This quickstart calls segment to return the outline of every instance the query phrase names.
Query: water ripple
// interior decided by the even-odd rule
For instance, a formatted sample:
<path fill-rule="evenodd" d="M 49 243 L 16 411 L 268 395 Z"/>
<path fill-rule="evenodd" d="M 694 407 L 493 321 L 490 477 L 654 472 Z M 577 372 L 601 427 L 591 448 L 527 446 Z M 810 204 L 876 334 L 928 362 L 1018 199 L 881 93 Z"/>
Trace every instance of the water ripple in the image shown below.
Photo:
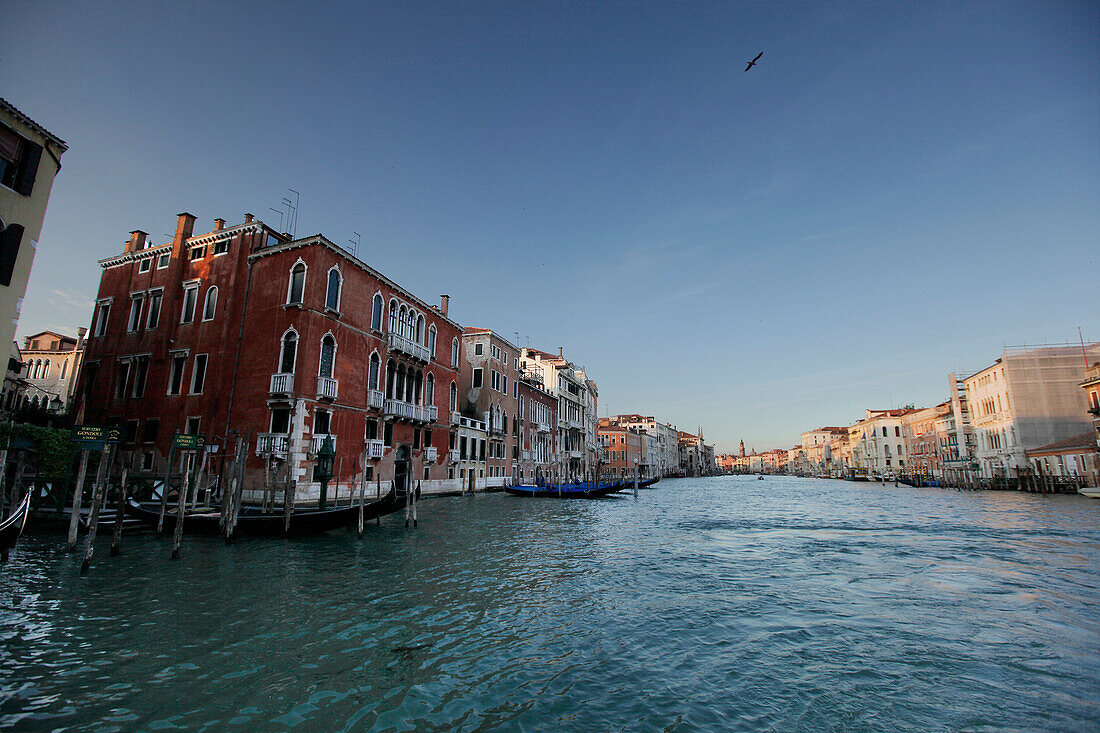
<path fill-rule="evenodd" d="M 55 535 L 28 536 L 0 571 L 0 727 L 58 730 L 544 730 L 1081 730 L 1098 726 L 1100 666 L 1100 503 L 1080 498 L 899 488 L 811 480 L 720 478 L 663 482 L 640 496 L 593 503 L 525 500 L 499 495 L 425 502 L 419 529 L 406 531 L 397 517 L 369 526 L 362 542 L 343 532 L 312 540 L 224 543 L 188 537 L 182 562 L 168 562 L 165 543 L 146 536 L 127 537 L 121 558 L 102 554 L 86 577 Z"/>

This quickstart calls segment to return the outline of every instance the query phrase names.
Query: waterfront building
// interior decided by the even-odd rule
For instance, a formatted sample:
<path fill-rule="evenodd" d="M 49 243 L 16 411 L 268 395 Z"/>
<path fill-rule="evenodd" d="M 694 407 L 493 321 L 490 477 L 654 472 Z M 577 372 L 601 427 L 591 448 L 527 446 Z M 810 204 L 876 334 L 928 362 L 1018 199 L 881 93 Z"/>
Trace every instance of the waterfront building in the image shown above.
<path fill-rule="evenodd" d="M 606 419 L 602 419 L 598 427 L 602 456 L 601 478 L 632 480 L 637 469 L 639 478 L 646 478 L 643 464 L 644 434 L 634 428 L 627 428 L 620 425 L 612 424 Z"/>
<path fill-rule="evenodd" d="M 1079 436 L 1094 429 L 1088 417 L 1086 396 L 1081 387 L 1089 361 L 1100 358 L 1100 343 L 1083 346 L 1008 347 L 994 363 L 964 379 L 970 426 L 974 435 L 974 458 L 981 478 L 1015 478 L 1029 466 L 1028 452 Z"/>
<path fill-rule="evenodd" d="M 1088 411 L 1091 418 L 1093 438 L 1098 451 L 1100 451 L 1100 362 L 1096 362 L 1086 371 L 1084 379 L 1081 383 L 1081 387 L 1085 391 Z M 1094 452 L 1092 459 L 1092 486 L 1100 486 L 1100 452 Z"/>
<path fill-rule="evenodd" d="M 873 476 L 889 473 L 899 473 L 905 470 L 907 457 L 902 430 L 905 416 L 917 411 L 912 408 L 880 410 L 867 409 L 863 420 L 857 423 L 859 438 L 853 450 L 854 466 Z"/>
<path fill-rule="evenodd" d="M 487 474 L 488 457 L 490 453 L 490 439 L 492 435 L 486 422 L 460 414 L 452 426 L 449 461 L 450 465 L 450 478 L 457 480 L 457 484 L 463 492 L 474 492 L 487 489 L 489 485 Z"/>
<path fill-rule="evenodd" d="M 448 446 L 453 446 L 463 359 L 461 327 L 448 317 L 448 296 L 433 307 L 321 235 L 292 239 L 246 214 L 243 223 L 231 226 L 219 218 L 209 233 L 194 235 L 195 216 L 180 213 L 172 241 L 154 246 L 140 229 L 132 232 L 121 254 L 101 260 L 102 274 L 78 388 L 83 423 L 121 427 L 124 449 L 138 453 L 142 470 L 162 470 L 175 432 L 202 434 L 214 445 L 248 439 L 247 487 L 252 490 L 267 468 L 293 482 L 298 501 L 315 499 L 320 487 L 311 474 L 315 456 L 326 439 L 332 438 L 336 451 L 334 483 L 349 482 L 359 470 L 378 482 L 419 483 L 425 493 L 460 489 L 449 459 Z"/>
<path fill-rule="evenodd" d="M 514 479 L 518 470 L 519 448 L 519 427 L 517 421 L 519 398 L 519 349 L 491 329 L 466 327 L 462 337 L 466 362 L 462 374 L 462 412 L 473 411 L 485 424 L 488 435 L 486 466 L 486 486 L 499 488 Z"/>
<path fill-rule="evenodd" d="M 679 455 L 678 430 L 669 423 L 663 423 L 651 416 L 645 416 L 638 414 L 622 414 L 610 418 L 613 424 L 617 424 L 624 427 L 636 429 L 651 436 L 655 439 L 656 446 L 655 453 L 651 454 L 650 464 L 653 475 L 664 477 L 671 476 L 679 472 Z"/>
<path fill-rule="evenodd" d="M 27 383 L 21 375 L 26 370 L 22 360 L 22 355 L 17 343 L 13 341 L 11 345 L 11 349 L 5 372 L 3 387 L 0 393 L 0 410 L 9 413 L 23 405 Z"/>
<path fill-rule="evenodd" d="M 806 464 L 800 468 L 800 472 L 815 475 L 823 474 L 828 472 L 831 459 L 831 444 L 836 437 L 848 433 L 846 428 L 831 426 L 827 426 L 806 432 L 801 435 L 801 445 L 798 449 Z"/>
<path fill-rule="evenodd" d="M 927 478 L 943 478 L 943 461 L 945 457 L 953 457 L 954 453 L 950 451 L 954 434 L 953 414 L 950 399 L 936 406 L 915 411 L 903 417 L 903 434 L 905 449 L 909 461 L 905 469 L 906 473 L 923 476 Z"/>
<path fill-rule="evenodd" d="M 530 367 L 520 372 L 519 383 L 519 440 L 520 454 L 518 479 L 521 484 L 557 481 L 561 474 L 557 443 L 558 429 L 557 409 L 559 400 L 544 388 L 542 372 L 538 368 Z"/>
<path fill-rule="evenodd" d="M 585 387 L 585 455 L 585 475 L 595 475 L 600 453 L 598 437 L 598 385 L 588 377 L 583 366 L 578 372 L 578 376 L 583 380 Z"/>
<path fill-rule="evenodd" d="M 21 352 L 24 363 L 22 374 L 26 382 L 25 398 L 31 405 L 54 404 L 57 411 L 63 411 L 69 406 L 76 384 L 84 352 L 86 328 L 80 327 L 76 337 L 49 331 L 41 332 L 24 338 L 24 345 Z"/>
<path fill-rule="evenodd" d="M 54 179 L 61 167 L 60 158 L 67 149 L 67 144 L 5 100 L 0 98 L 0 343 L 11 343 L 14 338 Z"/>
<path fill-rule="evenodd" d="M 536 371 L 541 375 L 544 388 L 558 400 L 557 442 L 561 464 L 561 477 L 565 480 L 579 480 L 588 475 L 588 471 L 595 468 L 595 456 L 588 456 L 586 449 L 588 442 L 588 427 L 590 420 L 589 411 L 595 414 L 595 404 L 590 403 L 590 389 L 583 371 L 578 369 L 564 356 L 561 347 L 556 355 L 524 346 L 520 356 L 520 368 L 524 371 Z"/>

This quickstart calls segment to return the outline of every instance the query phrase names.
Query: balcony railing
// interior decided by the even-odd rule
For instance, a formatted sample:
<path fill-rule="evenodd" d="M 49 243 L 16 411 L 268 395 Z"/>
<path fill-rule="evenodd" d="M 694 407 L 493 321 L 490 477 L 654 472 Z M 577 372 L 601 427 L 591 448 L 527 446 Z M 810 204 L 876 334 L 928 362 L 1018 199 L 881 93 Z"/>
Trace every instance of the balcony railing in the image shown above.
<path fill-rule="evenodd" d="M 450 421 L 451 425 L 459 425 L 461 420 L 461 413 L 454 411 L 450 411 Z"/>
<path fill-rule="evenodd" d="M 534 369 L 523 370 L 521 377 L 522 380 L 535 385 L 542 386 L 544 382 L 543 376 L 540 370 Z"/>
<path fill-rule="evenodd" d="M 574 459 L 579 459 L 583 457 L 583 452 L 574 450 L 567 453 L 568 457 Z"/>
<path fill-rule="evenodd" d="M 384 400 L 384 393 L 378 390 L 370 389 L 367 395 L 368 407 L 381 410 L 383 408 Z"/>
<path fill-rule="evenodd" d="M 432 446 L 424 447 L 424 451 L 423 460 L 426 462 L 433 462 L 437 461 L 438 457 L 438 452 L 436 447 Z"/>
<path fill-rule="evenodd" d="M 387 335 L 387 341 L 389 348 L 406 354 L 416 359 L 426 362 L 430 361 L 430 352 L 428 348 L 413 341 L 397 333 L 392 332 Z"/>
<path fill-rule="evenodd" d="M 432 422 L 436 420 L 438 412 L 437 406 L 433 405 L 421 406 L 394 399 L 385 399 L 383 408 L 384 414 L 416 422 Z"/>
<path fill-rule="evenodd" d="M 460 452 L 457 448 L 449 451 L 449 461 L 452 463 L 456 463 L 460 461 Z"/>
<path fill-rule="evenodd" d="M 274 433 L 261 433 L 257 435 L 257 447 L 256 451 L 257 455 L 285 455 L 289 450 L 290 437 L 288 434 Z"/>
<path fill-rule="evenodd" d="M 328 434 L 314 434 L 312 439 L 311 452 L 317 454 L 323 445 L 326 438 L 331 438 L 334 450 L 336 448 L 337 436 Z"/>
<path fill-rule="evenodd" d="M 338 393 L 338 380 L 331 378 L 318 376 L 317 395 L 318 399 L 336 400 Z"/>
<path fill-rule="evenodd" d="M 294 377 L 294 373 L 277 373 L 271 375 L 270 386 L 270 394 L 291 394 L 293 391 Z"/>
<path fill-rule="evenodd" d="M 549 433 L 551 429 L 549 423 L 540 421 L 536 423 L 536 428 L 538 432 Z"/>
<path fill-rule="evenodd" d="M 383 441 L 378 439 L 367 439 L 365 445 L 366 453 L 368 459 L 380 459 L 384 456 L 385 447 Z"/>
<path fill-rule="evenodd" d="M 504 435 L 505 431 L 503 426 L 499 424 L 494 424 L 490 426 L 489 431 L 491 434 L 498 435 Z"/>

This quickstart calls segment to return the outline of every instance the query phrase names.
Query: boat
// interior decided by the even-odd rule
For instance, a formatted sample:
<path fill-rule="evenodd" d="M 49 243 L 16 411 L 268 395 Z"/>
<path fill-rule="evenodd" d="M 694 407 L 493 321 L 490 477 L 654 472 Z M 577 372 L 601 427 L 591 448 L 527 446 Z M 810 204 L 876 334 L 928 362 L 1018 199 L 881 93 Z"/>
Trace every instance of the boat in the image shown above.
<path fill-rule="evenodd" d="M 241 507 L 233 533 L 238 536 L 267 536 L 312 535 L 346 527 L 355 527 L 358 523 L 359 505 L 322 510 L 310 509 L 293 511 L 288 532 L 285 528 L 285 516 L 281 510 L 265 513 L 256 507 Z M 219 535 L 223 533 L 220 507 L 214 506 L 186 512 L 184 516 L 184 532 L 190 534 Z M 393 513 L 405 507 L 406 495 L 391 487 L 390 491 L 380 499 L 364 504 L 363 511 L 364 521 Z M 142 504 L 130 498 L 126 508 L 128 514 L 154 526 L 158 523 L 160 512 L 159 504 Z M 165 513 L 165 526 L 174 526 L 176 510 L 172 508 Z"/>
<path fill-rule="evenodd" d="M 8 517 L 0 521 L 0 553 L 5 561 L 8 554 L 18 539 L 25 525 L 30 509 L 30 492 L 27 492 L 22 501 L 11 513 Z"/>
<path fill-rule="evenodd" d="M 600 498 L 621 490 L 624 485 L 620 482 L 601 483 L 583 482 L 585 483 L 563 484 L 558 486 L 526 485 L 507 486 L 503 488 L 507 493 L 517 496 L 527 497 L 585 499 Z"/>
<path fill-rule="evenodd" d="M 1078 489 L 1078 493 L 1086 497 L 1091 498 L 1100 498 L 1100 488 L 1094 487 L 1084 487 Z"/>

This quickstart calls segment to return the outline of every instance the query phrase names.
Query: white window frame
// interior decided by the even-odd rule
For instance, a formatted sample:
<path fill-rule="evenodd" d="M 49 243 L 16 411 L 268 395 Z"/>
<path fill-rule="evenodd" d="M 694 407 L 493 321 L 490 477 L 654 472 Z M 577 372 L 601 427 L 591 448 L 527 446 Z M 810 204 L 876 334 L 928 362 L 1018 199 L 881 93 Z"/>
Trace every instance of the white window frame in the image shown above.
<path fill-rule="evenodd" d="M 326 279 L 325 302 L 324 307 L 329 310 L 339 313 L 341 304 L 343 285 L 343 275 L 338 265 L 333 265 L 328 271 L 326 275 Z M 335 306 L 329 306 L 329 298 L 331 286 L 331 279 L 333 271 L 337 274 L 338 280 Z"/>
<path fill-rule="evenodd" d="M 138 270 L 139 273 L 146 273 L 150 271 L 152 266 L 152 258 L 146 257 L 139 261 Z"/>
<path fill-rule="evenodd" d="M 157 262 L 156 269 L 158 270 L 167 268 L 169 266 L 171 259 L 171 252 L 165 252 L 157 255 Z"/>
<path fill-rule="evenodd" d="M 288 282 L 285 301 L 285 305 L 303 305 L 305 298 L 305 289 L 308 276 L 308 266 L 303 259 L 299 258 L 288 271 Z M 302 273 L 302 289 L 300 301 L 291 301 L 291 297 L 293 289 L 294 273 L 300 264 L 303 268 Z"/>
<path fill-rule="evenodd" d="M 188 395 L 198 395 L 203 393 L 206 381 L 206 374 L 208 369 L 209 355 L 205 353 L 195 354 L 192 362 L 192 366 L 190 384 Z M 200 357 L 202 366 L 201 373 L 203 383 L 196 391 L 196 382 L 199 376 L 200 372 L 198 368 L 200 361 Z"/>
<path fill-rule="evenodd" d="M 214 320 L 216 313 L 218 294 L 218 286 L 212 285 L 206 289 L 203 306 L 201 321 L 205 322 Z M 209 316 L 207 313 L 211 304 L 211 294 L 213 294 L 213 312 Z"/>
<path fill-rule="evenodd" d="M 163 302 L 164 288 L 160 288 L 148 291 L 148 298 L 150 302 L 149 306 L 146 310 L 145 325 L 145 330 L 150 330 L 155 329 L 159 325 L 160 317 L 163 306 Z M 156 323 L 150 324 L 153 314 L 152 303 L 154 298 L 157 298 L 156 317 Z"/>
<path fill-rule="evenodd" d="M 127 332 L 132 333 L 140 330 L 144 301 L 146 293 L 143 291 L 130 294 L 131 307 L 128 315 L 127 326 Z"/>
<path fill-rule="evenodd" d="M 198 307 L 198 294 L 200 286 L 200 282 L 196 281 L 195 282 L 185 283 L 183 287 L 183 301 L 181 311 L 180 324 L 194 323 L 196 311 Z M 191 305 L 191 309 L 190 318 L 187 318 L 188 294 L 193 292 L 194 300 Z"/>

